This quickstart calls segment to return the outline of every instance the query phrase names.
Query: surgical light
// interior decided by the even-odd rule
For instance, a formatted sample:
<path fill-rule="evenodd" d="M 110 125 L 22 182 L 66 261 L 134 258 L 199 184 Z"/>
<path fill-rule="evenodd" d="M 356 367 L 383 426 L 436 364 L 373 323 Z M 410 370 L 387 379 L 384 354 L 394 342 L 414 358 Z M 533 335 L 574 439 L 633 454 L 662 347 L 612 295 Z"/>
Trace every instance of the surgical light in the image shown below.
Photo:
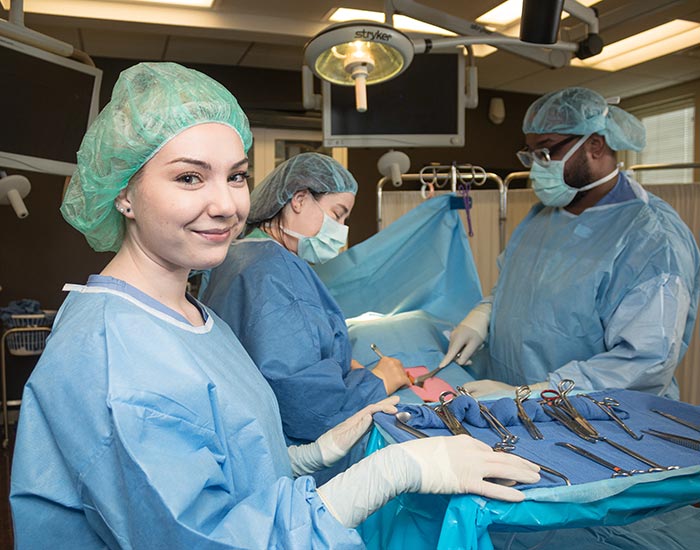
<path fill-rule="evenodd" d="M 330 26 L 308 42 L 305 47 L 305 62 L 318 77 L 334 84 L 355 87 L 356 107 L 360 113 L 367 110 L 366 86 L 386 81 L 403 72 L 413 59 L 414 47 L 411 41 L 406 35 L 389 25 L 370 21 L 355 21 Z"/>

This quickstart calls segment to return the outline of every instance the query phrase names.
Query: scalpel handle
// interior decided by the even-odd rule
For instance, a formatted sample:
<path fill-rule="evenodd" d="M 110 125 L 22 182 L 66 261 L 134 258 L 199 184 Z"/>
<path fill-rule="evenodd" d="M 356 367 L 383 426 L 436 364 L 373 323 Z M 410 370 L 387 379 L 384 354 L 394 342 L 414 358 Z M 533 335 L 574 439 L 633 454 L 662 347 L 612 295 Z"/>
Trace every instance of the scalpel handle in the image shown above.
<path fill-rule="evenodd" d="M 588 451 L 570 443 L 562 442 L 556 442 L 555 445 L 566 448 L 613 471 L 614 475 L 623 476 L 628 476 L 632 473 L 623 469 Z"/>

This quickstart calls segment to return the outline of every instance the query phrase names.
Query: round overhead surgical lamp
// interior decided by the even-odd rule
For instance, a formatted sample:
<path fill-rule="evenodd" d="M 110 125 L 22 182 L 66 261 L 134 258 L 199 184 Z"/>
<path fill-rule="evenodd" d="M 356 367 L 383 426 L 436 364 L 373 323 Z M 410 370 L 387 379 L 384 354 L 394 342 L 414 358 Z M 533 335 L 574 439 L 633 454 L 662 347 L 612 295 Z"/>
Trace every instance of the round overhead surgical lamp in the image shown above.
<path fill-rule="evenodd" d="M 305 47 L 305 62 L 318 77 L 334 84 L 355 87 L 356 107 L 359 112 L 367 111 L 366 86 L 386 81 L 396 76 L 405 70 L 412 61 L 414 53 L 414 45 L 407 36 L 390 25 L 368 21 L 351 21 L 330 26 L 310 40 Z"/>

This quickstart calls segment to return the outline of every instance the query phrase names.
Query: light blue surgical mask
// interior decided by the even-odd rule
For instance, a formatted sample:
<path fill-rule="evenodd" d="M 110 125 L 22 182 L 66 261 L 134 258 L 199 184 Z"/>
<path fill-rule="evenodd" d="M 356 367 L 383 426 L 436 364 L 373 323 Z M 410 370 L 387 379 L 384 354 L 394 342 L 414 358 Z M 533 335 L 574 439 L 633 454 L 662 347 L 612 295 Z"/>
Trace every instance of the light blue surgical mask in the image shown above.
<path fill-rule="evenodd" d="M 607 175 L 581 188 L 575 188 L 568 185 L 564 179 L 565 164 L 591 135 L 584 135 L 579 140 L 565 155 L 561 160 L 550 160 L 546 167 L 535 161 L 532 165 L 530 175 L 535 193 L 539 199 L 544 205 L 554 207 L 564 207 L 571 203 L 577 193 L 595 188 L 608 180 L 619 172 L 619 167 Z"/>
<path fill-rule="evenodd" d="M 322 225 L 318 233 L 313 236 L 306 236 L 286 228 L 281 228 L 285 233 L 298 239 L 298 246 L 297 255 L 308 262 L 315 264 L 321 264 L 334 258 L 338 255 L 340 250 L 347 243 L 348 230 L 347 226 L 338 222 L 330 217 L 321 207 L 316 201 L 317 206 L 322 210 L 324 216 Z"/>

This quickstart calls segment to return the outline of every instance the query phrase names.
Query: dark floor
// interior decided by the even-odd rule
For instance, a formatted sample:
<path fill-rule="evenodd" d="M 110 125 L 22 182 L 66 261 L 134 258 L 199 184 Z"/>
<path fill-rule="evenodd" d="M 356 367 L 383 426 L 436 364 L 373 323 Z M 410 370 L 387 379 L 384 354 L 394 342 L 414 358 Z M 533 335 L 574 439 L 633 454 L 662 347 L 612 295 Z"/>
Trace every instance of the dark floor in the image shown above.
<path fill-rule="evenodd" d="M 1 465 L 0 466 L 0 549 L 9 549 L 13 548 L 13 538 L 12 525 L 9 502 L 10 475 L 12 454 L 14 447 L 14 443 L 15 425 L 10 425 L 10 443 L 7 449 L 0 448 Z M 0 426 L 0 433 L 2 428 Z"/>

